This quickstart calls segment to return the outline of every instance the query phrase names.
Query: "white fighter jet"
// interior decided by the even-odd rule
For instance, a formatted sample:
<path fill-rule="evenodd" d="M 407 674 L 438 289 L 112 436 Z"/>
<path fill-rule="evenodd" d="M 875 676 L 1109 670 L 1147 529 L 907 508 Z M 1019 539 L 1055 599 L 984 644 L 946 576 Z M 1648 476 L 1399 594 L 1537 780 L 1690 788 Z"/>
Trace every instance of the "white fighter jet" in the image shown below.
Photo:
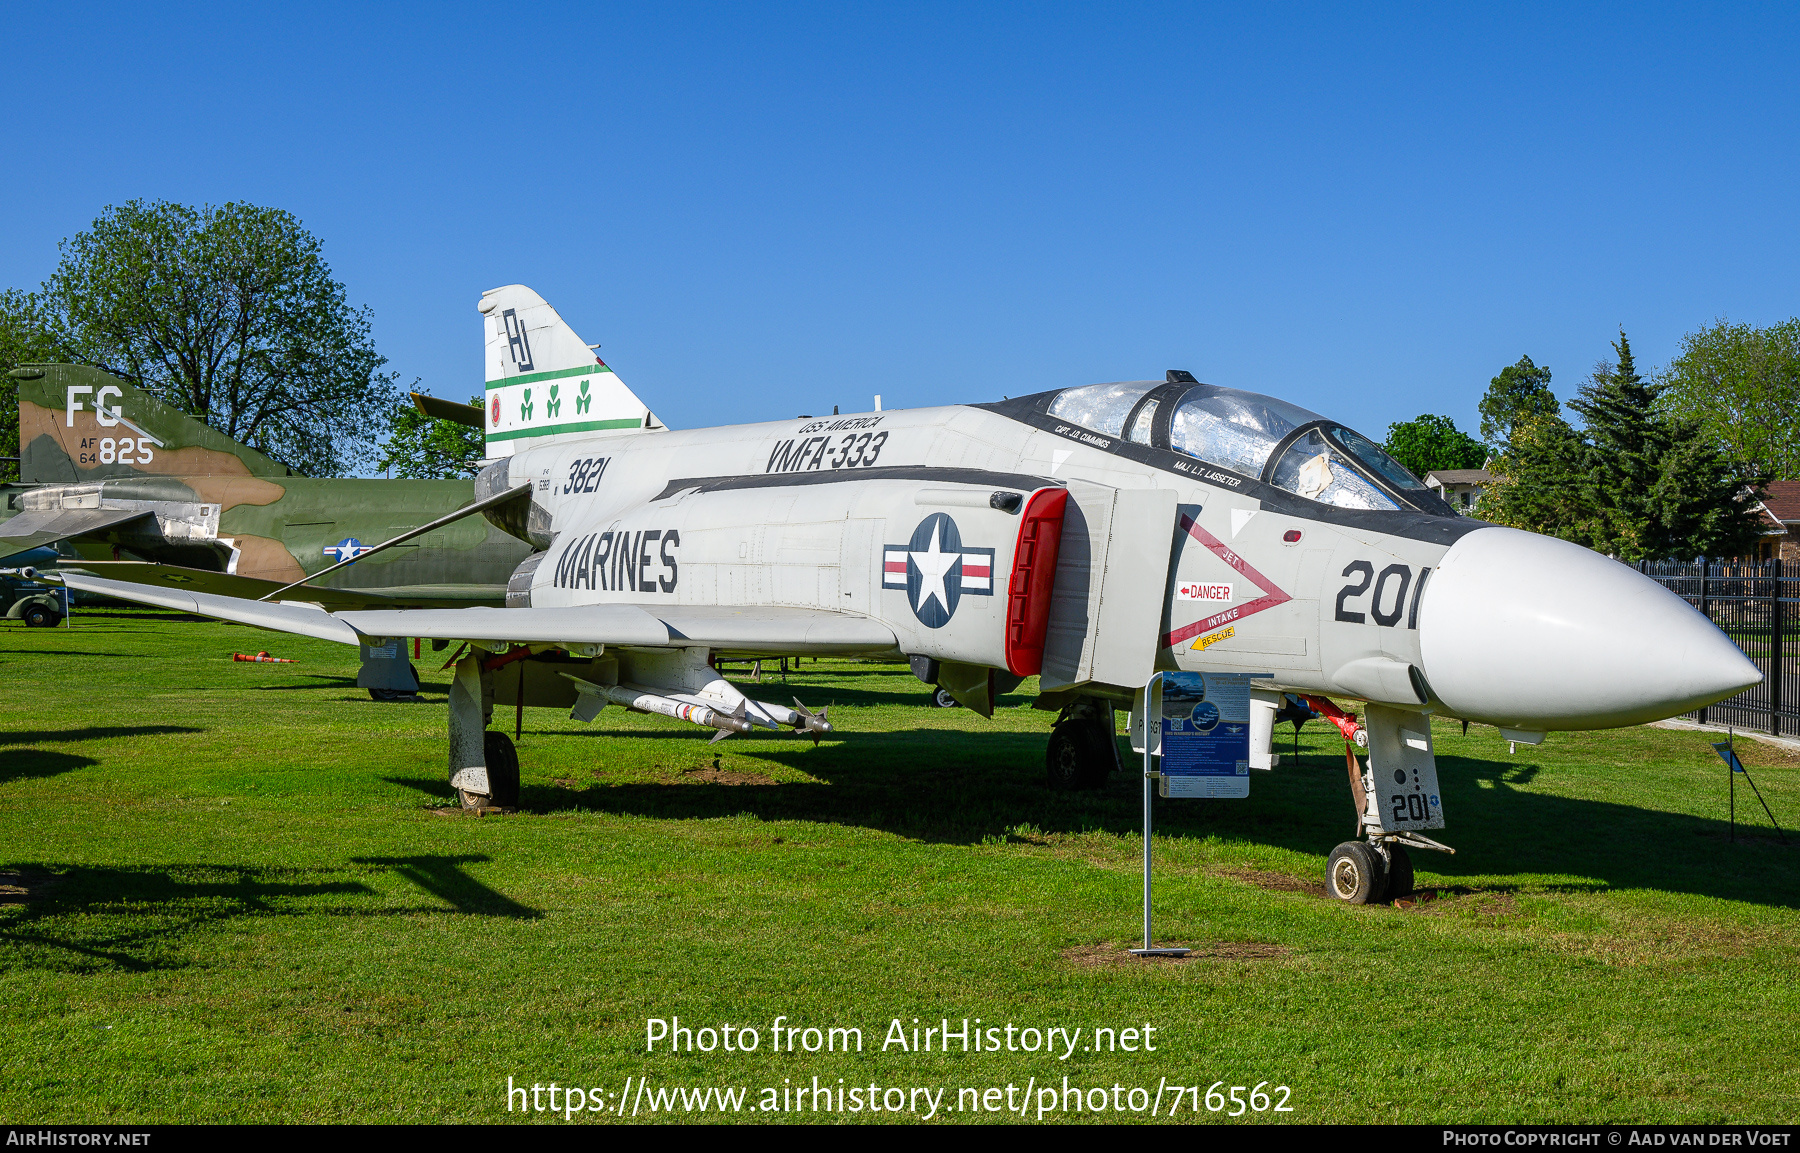
<path fill-rule="evenodd" d="M 668 430 L 536 293 L 517 284 L 485 293 L 487 464 L 470 507 L 536 549 L 513 573 L 505 608 L 338 611 L 136 585 L 69 573 L 73 587 L 358 646 L 416 637 L 462 646 L 449 702 L 449 778 L 468 806 L 513 804 L 520 774 L 511 741 L 488 727 L 495 706 L 564 707 L 588 721 L 610 702 L 730 733 L 779 728 L 815 736 L 832 728 L 824 713 L 747 698 L 711 667 L 715 654 L 907 657 L 920 677 L 982 714 L 1027 676 L 1040 677 L 1039 707 L 1059 711 L 1046 757 L 1052 787 L 1094 787 L 1119 766 L 1114 708 L 1138 708 L 1157 669 L 1257 673 L 1250 765 L 1270 768 L 1273 719 L 1326 714 L 1367 756 L 1347 758 L 1359 837 L 1333 852 L 1328 876 L 1337 897 L 1364 903 L 1411 887 L 1407 848 L 1445 848 L 1422 833 L 1444 827 L 1428 721 L 1435 715 L 1495 725 L 1506 740 L 1536 744 L 1549 731 L 1627 726 L 1684 713 L 1755 685 L 1761 674 L 1719 630 L 1682 600 L 1628 567 L 1577 545 L 1462 517 L 1362 434 L 1285 401 L 1168 371 L 1165 379 L 1092 384 L 988 403 L 813 417 L 685 431 Z M 1360 720 L 1338 712 L 1325 695 L 1366 700 Z"/>

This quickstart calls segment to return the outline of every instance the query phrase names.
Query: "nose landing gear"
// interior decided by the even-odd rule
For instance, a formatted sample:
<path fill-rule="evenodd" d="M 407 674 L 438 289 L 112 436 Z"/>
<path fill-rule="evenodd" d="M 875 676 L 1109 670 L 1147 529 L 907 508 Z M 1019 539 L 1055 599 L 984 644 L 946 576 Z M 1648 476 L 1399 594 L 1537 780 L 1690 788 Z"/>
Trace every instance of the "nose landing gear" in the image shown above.
<path fill-rule="evenodd" d="M 1308 705 L 1334 723 L 1345 736 L 1346 765 L 1360 840 L 1342 843 L 1332 851 L 1327 864 L 1327 888 L 1333 898 L 1354 904 L 1378 903 L 1410 895 L 1416 886 L 1408 847 L 1454 853 L 1453 849 L 1423 835 L 1419 830 L 1444 827 L 1432 746 L 1429 715 L 1371 703 L 1361 724 L 1324 699 L 1308 697 Z M 1358 759 L 1356 745 L 1367 749 L 1366 761 Z"/>

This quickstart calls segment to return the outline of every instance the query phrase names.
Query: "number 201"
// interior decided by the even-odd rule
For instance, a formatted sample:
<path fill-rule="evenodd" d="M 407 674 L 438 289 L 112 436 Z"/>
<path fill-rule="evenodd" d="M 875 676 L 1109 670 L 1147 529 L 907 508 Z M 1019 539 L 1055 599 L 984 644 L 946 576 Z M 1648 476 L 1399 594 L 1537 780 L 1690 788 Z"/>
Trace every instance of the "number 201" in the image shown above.
<path fill-rule="evenodd" d="M 1341 575 L 1360 579 L 1344 585 L 1337 595 L 1335 618 L 1339 622 L 1364 624 L 1370 615 L 1380 627 L 1396 627 L 1405 613 L 1407 629 L 1417 629 L 1420 596 L 1431 568 L 1420 569 L 1415 580 L 1411 567 L 1398 563 L 1389 565 L 1376 575 L 1371 561 L 1357 560 L 1346 566 Z M 1351 603 L 1370 593 L 1372 587 L 1373 593 L 1369 601 L 1367 614 L 1352 607 Z M 1408 591 L 1412 594 L 1408 605 Z"/>
<path fill-rule="evenodd" d="M 1423 821 L 1429 816 L 1429 809 L 1423 798 L 1417 794 L 1395 794 L 1392 798 L 1392 817 L 1397 821 L 1404 820 Z"/>

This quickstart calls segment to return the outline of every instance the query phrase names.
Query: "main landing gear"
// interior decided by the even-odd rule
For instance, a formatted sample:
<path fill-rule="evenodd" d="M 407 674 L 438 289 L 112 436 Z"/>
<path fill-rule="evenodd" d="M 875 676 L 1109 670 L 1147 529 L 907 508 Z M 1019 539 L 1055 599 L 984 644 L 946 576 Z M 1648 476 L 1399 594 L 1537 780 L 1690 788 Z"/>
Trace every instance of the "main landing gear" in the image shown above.
<path fill-rule="evenodd" d="M 1112 702 L 1092 697 L 1081 697 L 1065 706 L 1052 732 L 1046 751 L 1046 782 L 1051 789 L 1060 791 L 1091 790 L 1103 787 L 1109 774 L 1121 767 L 1116 738 L 1115 722 Z"/>
<path fill-rule="evenodd" d="M 490 794 L 483 799 L 465 793 L 460 796 L 464 807 L 478 807 L 482 804 L 502 808 L 517 807 L 520 790 L 520 766 L 517 751 L 512 740 L 502 732 L 489 730 L 484 733 L 484 749 Z"/>
<path fill-rule="evenodd" d="M 526 706 L 567 708 L 572 718 L 591 722 L 609 702 L 640 712 L 667 716 L 717 730 L 713 740 L 758 729 L 786 731 L 815 740 L 834 731 L 824 707 L 815 712 L 796 700 L 794 708 L 747 698 L 710 666 L 706 649 L 627 650 L 619 654 L 594 651 L 580 658 L 501 643 L 498 654 L 473 645 L 457 657 L 449 697 L 449 782 L 464 809 L 516 808 L 520 798 L 520 762 L 514 743 L 503 732 L 490 730 L 496 701 L 513 707 L 517 718 Z"/>

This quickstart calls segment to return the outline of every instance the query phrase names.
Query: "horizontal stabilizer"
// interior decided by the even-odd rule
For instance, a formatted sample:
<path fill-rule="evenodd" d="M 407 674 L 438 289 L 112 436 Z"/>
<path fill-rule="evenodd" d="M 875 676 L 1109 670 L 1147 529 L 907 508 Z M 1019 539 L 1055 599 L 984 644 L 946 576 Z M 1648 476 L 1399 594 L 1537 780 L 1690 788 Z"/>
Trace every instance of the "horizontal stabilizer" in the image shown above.
<path fill-rule="evenodd" d="M 465 584 L 390 586 L 372 589 L 318 587 L 306 584 L 288 588 L 281 582 L 195 568 L 138 561 L 78 561 L 67 562 L 71 565 L 109 580 L 255 600 L 281 590 L 283 601 L 307 601 L 332 610 L 387 608 L 452 608 L 485 604 L 497 606 L 505 601 L 505 585 Z"/>
<path fill-rule="evenodd" d="M 419 413 L 434 419 L 445 420 L 479 429 L 486 428 L 485 416 L 481 406 L 454 402 L 414 392 L 409 394 Z"/>
<path fill-rule="evenodd" d="M 84 509 L 43 509 L 23 511 L 0 524 L 0 550 L 10 553 L 54 543 L 61 540 L 101 532 L 152 515 L 143 510 Z"/>
<path fill-rule="evenodd" d="M 59 570 L 56 574 L 69 588 L 111 596 L 119 599 L 238 622 L 272 630 L 354 645 L 361 642 L 353 628 L 322 609 L 288 604 L 271 604 L 201 592 L 162 588 L 103 579 L 75 571 Z"/>
<path fill-rule="evenodd" d="M 650 647 L 691 647 L 765 655 L 892 653 L 898 641 L 892 631 L 877 621 L 821 609 L 607 604 L 552 608 L 371 609 L 331 613 L 315 608 L 105 579 L 74 570 L 59 574 L 69 587 L 124 599 L 349 644 L 359 644 L 366 638 L 402 637 L 539 644 L 595 644 Z"/>

